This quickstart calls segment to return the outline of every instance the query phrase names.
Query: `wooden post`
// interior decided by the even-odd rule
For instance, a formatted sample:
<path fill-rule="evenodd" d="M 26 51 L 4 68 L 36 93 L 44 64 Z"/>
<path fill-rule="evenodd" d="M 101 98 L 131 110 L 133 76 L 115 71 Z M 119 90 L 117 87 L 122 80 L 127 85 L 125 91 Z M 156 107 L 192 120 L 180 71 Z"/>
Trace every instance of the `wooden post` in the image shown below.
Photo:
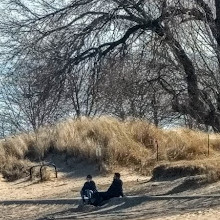
<path fill-rule="evenodd" d="M 209 157 L 210 149 L 210 142 L 209 133 L 208 135 L 208 155 Z"/>
<path fill-rule="evenodd" d="M 156 153 L 157 157 L 156 155 L 157 161 L 159 161 L 159 147 L 158 142 L 159 141 L 155 140 L 156 146 Z"/>

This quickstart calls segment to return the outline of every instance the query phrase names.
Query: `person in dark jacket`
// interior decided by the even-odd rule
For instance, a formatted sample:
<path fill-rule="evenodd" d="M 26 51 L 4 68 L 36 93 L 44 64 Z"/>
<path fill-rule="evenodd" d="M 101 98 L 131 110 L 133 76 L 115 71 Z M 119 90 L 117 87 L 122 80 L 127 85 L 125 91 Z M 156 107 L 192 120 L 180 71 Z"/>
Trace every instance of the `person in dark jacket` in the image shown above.
<path fill-rule="evenodd" d="M 123 190 L 122 185 L 123 187 L 123 183 L 121 179 L 120 178 L 120 173 L 115 173 L 114 176 L 113 181 L 111 185 L 107 191 L 105 192 L 98 192 L 94 194 L 94 200 L 93 205 L 97 206 L 101 204 L 103 201 L 108 200 L 115 197 L 124 197 Z"/>
<path fill-rule="evenodd" d="M 83 187 L 82 188 L 80 193 L 84 204 L 85 204 L 85 198 L 86 196 L 89 200 L 89 204 L 90 202 L 90 200 L 93 194 L 93 193 L 97 192 L 96 185 L 94 181 L 93 182 L 92 177 L 91 175 L 87 175 L 86 179 L 87 181 L 85 182 Z"/>

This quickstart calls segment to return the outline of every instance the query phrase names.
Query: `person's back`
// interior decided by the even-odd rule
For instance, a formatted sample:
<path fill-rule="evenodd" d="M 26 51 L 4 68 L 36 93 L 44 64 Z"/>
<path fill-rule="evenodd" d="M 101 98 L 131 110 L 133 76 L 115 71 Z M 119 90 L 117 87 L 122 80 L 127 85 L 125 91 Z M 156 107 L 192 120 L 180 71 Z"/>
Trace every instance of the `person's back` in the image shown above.
<path fill-rule="evenodd" d="M 122 196 L 123 198 L 123 188 L 122 190 L 123 182 L 122 183 L 121 179 L 118 179 L 121 177 L 117 178 L 114 178 L 114 179 L 111 185 L 107 191 L 107 193 L 108 193 L 110 197 L 118 197 Z"/>

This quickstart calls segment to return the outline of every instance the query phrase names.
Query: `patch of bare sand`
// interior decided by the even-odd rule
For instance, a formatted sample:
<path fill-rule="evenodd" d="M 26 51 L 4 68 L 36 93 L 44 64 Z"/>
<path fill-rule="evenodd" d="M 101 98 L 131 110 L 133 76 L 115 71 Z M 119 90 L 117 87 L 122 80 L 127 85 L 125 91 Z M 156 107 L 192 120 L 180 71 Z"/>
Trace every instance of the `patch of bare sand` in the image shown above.
<path fill-rule="evenodd" d="M 220 199 L 212 198 L 188 199 L 172 199 L 153 201 L 147 201 L 141 197 L 133 199 L 129 198 L 119 199 L 114 199 L 102 207 L 97 208 L 85 207 L 81 209 L 78 207 L 79 202 L 71 204 L 30 204 L 0 205 L 0 219 L 9 220 L 32 219 L 39 220 L 51 218 L 52 219 L 114 219 L 152 219 L 157 220 L 168 219 L 172 220 L 177 219 L 183 220 L 206 219 L 212 220 L 219 219 L 220 209 Z M 112 181 L 112 174 L 106 175 L 99 175 L 95 168 L 82 163 L 75 166 L 69 170 L 58 173 L 58 179 L 53 178 L 51 181 L 41 182 L 37 179 L 31 182 L 28 178 L 9 183 L 1 178 L 0 185 L 0 200 L 25 199 L 39 199 L 62 198 L 71 198 L 78 197 L 80 189 L 84 183 L 86 174 L 92 174 L 99 190 L 106 190 Z M 167 193 L 179 184 L 179 180 L 175 181 L 153 182 L 148 182 L 149 177 L 141 176 L 130 170 L 120 170 L 124 184 L 124 190 L 126 195 L 139 195 L 143 194 L 152 195 Z M 210 194 L 219 192 L 220 182 L 214 184 L 205 186 L 194 190 L 188 189 L 187 191 L 178 193 L 182 195 L 203 194 Z"/>
<path fill-rule="evenodd" d="M 148 219 L 161 220 L 163 219 L 168 220 L 168 219 L 172 220 L 177 219 L 184 220 L 209 219 L 213 220 L 215 219 L 219 219 L 220 207 L 210 208 L 205 210 L 201 209 L 195 209 L 196 205 L 189 201 L 184 201 L 184 204 L 180 205 L 177 201 L 158 201 L 146 202 L 142 204 L 139 204 L 139 201 L 131 202 L 131 204 L 127 204 L 118 202 L 112 202 L 103 207 L 97 208 L 93 208 L 89 209 L 86 206 L 85 209 L 78 209 L 77 205 L 20 205 L 0 206 L 0 219 L 10 220 L 15 219 L 20 220 L 35 219 L 39 220 L 48 219 L 84 219 L 88 220 L 93 219 L 101 220 L 108 219 L 106 220 L 119 219 L 137 219 L 141 220 Z M 207 201 L 202 205 L 204 209 L 207 202 Z"/>
<path fill-rule="evenodd" d="M 190 213 L 178 214 L 173 216 L 165 217 L 153 218 L 153 220 L 190 220 L 216 220 L 220 219 L 220 209 L 216 210 L 212 209 L 208 209 L 206 210 L 195 211 Z"/>
<path fill-rule="evenodd" d="M 73 198 L 79 196 L 79 192 L 85 181 L 86 174 L 81 176 L 77 175 L 74 175 L 74 172 L 64 173 L 59 171 L 57 180 L 54 176 L 50 181 L 45 182 L 41 182 L 38 178 L 32 181 L 28 178 L 24 178 L 20 180 L 12 182 L 6 182 L 0 175 L 0 200 L 25 199 L 32 199 L 55 198 L 59 197 L 68 198 Z M 92 172 L 93 178 L 97 185 L 98 190 L 106 190 L 109 185 L 111 184 L 113 175 L 112 174 L 106 175 L 100 175 L 96 172 Z M 133 182 L 132 183 L 139 181 L 144 181 L 150 179 L 147 177 L 141 176 L 133 172 L 127 170 L 121 170 L 121 175 L 125 178 L 125 182 L 128 183 L 128 188 L 126 188 L 126 184 L 125 185 L 125 191 L 130 191 L 129 183 Z M 86 170 L 85 165 L 79 169 Z"/>

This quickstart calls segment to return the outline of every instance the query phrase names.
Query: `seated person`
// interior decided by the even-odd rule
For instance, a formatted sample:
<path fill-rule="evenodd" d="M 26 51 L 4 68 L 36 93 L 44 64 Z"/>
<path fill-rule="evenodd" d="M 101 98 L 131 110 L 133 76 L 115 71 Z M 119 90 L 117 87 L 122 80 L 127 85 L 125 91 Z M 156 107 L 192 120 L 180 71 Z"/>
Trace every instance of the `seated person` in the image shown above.
<path fill-rule="evenodd" d="M 113 181 L 111 185 L 107 191 L 105 192 L 96 192 L 93 197 L 94 197 L 93 200 L 94 200 L 92 204 L 96 206 L 100 205 L 103 201 L 108 200 L 115 197 L 122 197 L 124 196 L 122 187 L 123 183 L 120 178 L 120 173 L 115 173 L 114 176 Z"/>
<path fill-rule="evenodd" d="M 86 197 L 87 197 L 89 201 L 88 201 L 90 204 L 90 200 L 93 194 L 93 193 L 97 192 L 96 186 L 94 180 L 93 182 L 92 177 L 91 175 L 87 175 L 86 179 L 87 181 L 85 182 L 83 187 L 82 188 L 80 193 L 83 201 L 83 205 L 84 204 L 86 203 L 85 198 Z"/>

